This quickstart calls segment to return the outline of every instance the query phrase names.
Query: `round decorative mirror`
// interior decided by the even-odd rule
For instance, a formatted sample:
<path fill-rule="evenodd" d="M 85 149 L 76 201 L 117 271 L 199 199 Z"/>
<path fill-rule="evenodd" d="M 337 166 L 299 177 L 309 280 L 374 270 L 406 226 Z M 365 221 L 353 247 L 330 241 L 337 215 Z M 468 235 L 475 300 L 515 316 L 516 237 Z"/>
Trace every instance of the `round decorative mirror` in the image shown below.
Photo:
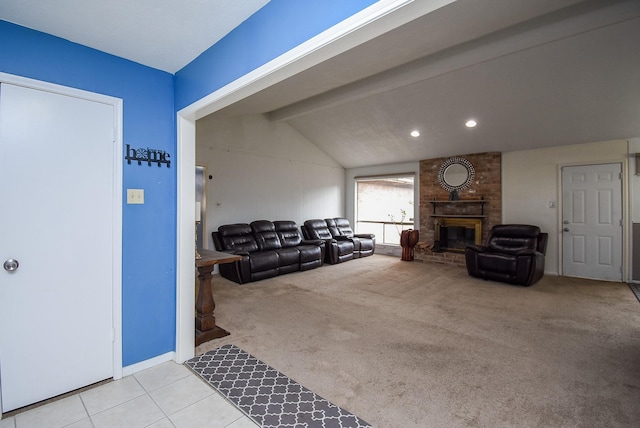
<path fill-rule="evenodd" d="M 450 186 L 456 188 L 465 184 L 469 176 L 468 171 L 462 164 L 452 164 L 445 169 L 443 173 L 443 180 Z"/>
<path fill-rule="evenodd" d="M 438 183 L 446 190 L 453 193 L 466 188 L 472 183 L 475 175 L 475 171 L 472 164 L 466 159 L 458 157 L 453 157 L 446 160 L 441 166 L 438 175 Z"/>

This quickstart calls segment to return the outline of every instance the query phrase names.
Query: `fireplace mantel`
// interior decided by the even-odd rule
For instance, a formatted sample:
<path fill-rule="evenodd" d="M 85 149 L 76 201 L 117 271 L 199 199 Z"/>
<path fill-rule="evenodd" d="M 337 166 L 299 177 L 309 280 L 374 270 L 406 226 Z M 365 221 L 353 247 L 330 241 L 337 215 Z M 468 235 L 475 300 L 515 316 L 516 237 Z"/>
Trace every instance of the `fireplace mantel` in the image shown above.
<path fill-rule="evenodd" d="M 484 206 L 487 201 L 482 197 L 479 199 L 470 199 L 448 200 L 433 200 L 429 201 L 433 207 L 433 212 L 430 217 L 459 217 L 480 218 L 484 218 Z M 480 204 L 480 214 L 474 215 L 451 215 L 437 214 L 436 209 L 438 205 L 455 205 L 458 204 Z"/>

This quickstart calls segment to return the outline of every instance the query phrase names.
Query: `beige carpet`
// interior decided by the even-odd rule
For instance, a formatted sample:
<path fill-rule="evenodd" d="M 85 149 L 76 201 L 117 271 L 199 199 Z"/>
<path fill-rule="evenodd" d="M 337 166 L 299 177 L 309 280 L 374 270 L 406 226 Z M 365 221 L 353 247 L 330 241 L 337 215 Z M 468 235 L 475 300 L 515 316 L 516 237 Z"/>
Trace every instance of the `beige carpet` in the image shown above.
<path fill-rule="evenodd" d="M 377 427 L 593 427 L 640 426 L 640 304 L 626 284 L 547 276 L 534 286 L 525 288 L 470 278 L 464 268 L 402 261 L 391 256 L 375 256 L 243 285 L 214 276 L 217 324 L 233 333 L 228 337 L 205 343 L 196 349 L 197 354 L 228 343 L 235 344 L 328 400 L 357 415 Z"/>

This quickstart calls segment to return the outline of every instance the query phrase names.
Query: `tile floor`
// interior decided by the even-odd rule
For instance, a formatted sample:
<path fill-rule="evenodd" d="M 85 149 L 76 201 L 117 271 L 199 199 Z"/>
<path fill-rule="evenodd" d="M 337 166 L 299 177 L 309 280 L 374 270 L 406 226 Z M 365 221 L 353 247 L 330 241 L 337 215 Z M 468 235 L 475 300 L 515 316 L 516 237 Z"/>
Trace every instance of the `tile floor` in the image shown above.
<path fill-rule="evenodd" d="M 70 396 L 0 420 L 0 428 L 101 428 L 105 427 L 130 428 L 142 427 L 157 428 L 225 427 L 232 428 L 256 428 L 255 423 L 183 365 L 170 361 L 113 382 L 106 383 Z"/>

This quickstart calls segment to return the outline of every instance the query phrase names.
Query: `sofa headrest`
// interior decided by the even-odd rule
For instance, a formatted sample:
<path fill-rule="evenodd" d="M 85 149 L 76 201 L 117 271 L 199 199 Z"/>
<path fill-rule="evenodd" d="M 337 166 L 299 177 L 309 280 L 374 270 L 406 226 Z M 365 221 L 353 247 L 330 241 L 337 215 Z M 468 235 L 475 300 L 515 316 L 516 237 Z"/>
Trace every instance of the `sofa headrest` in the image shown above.
<path fill-rule="evenodd" d="M 242 223 L 223 225 L 218 228 L 218 231 L 221 237 L 235 236 L 251 234 L 252 232 L 250 225 Z"/>
<path fill-rule="evenodd" d="M 325 220 L 321 219 L 313 219 L 309 220 L 306 220 L 303 225 L 307 228 L 318 229 L 323 228 L 327 228 L 327 224 Z"/>
<path fill-rule="evenodd" d="M 538 239 L 540 235 L 540 230 L 539 226 L 514 224 L 506 224 L 504 225 L 497 225 L 492 228 L 489 234 L 488 241 L 488 247 L 494 251 L 510 254 L 514 254 L 523 250 L 536 250 L 538 246 Z"/>
<path fill-rule="evenodd" d="M 218 228 L 218 235 L 223 247 L 221 250 L 226 251 L 238 251 L 253 252 L 258 250 L 258 246 L 252 232 L 251 226 L 247 224 L 237 223 L 239 224 L 223 225 Z"/>
<path fill-rule="evenodd" d="M 297 234 L 298 228 L 296 222 L 292 221 L 286 221 L 280 220 L 278 221 L 274 221 L 273 223 L 277 232 L 286 231 L 295 231 Z"/>
<path fill-rule="evenodd" d="M 257 220 L 250 223 L 251 230 L 255 233 L 271 232 L 275 232 L 275 226 L 273 222 L 266 220 Z"/>
<path fill-rule="evenodd" d="M 354 235 L 354 232 L 350 225 L 350 223 L 348 219 L 344 218 L 336 218 L 334 219 L 336 227 L 341 235 L 348 236 L 350 237 Z"/>
<path fill-rule="evenodd" d="M 256 238 L 258 248 L 262 251 L 278 249 L 282 247 L 281 243 L 275 229 L 275 226 L 273 222 L 266 220 L 258 220 L 251 223 L 251 228 Z"/>
<path fill-rule="evenodd" d="M 302 237 L 298 228 L 297 224 L 293 221 L 274 221 L 275 229 L 277 233 L 281 243 L 283 247 L 298 246 L 302 240 Z"/>
<path fill-rule="evenodd" d="M 540 227 L 532 225 L 516 224 L 503 224 L 501 225 L 495 225 L 491 230 L 491 234 L 499 236 L 509 236 L 513 237 L 516 236 L 520 237 L 537 238 L 540 233 Z"/>
<path fill-rule="evenodd" d="M 332 218 L 326 218 L 325 221 L 330 232 L 333 237 L 339 236 L 341 235 L 340 231 L 337 226 L 335 220 Z"/>
<path fill-rule="evenodd" d="M 304 221 L 304 227 L 306 231 L 306 238 L 311 240 L 320 239 L 331 239 L 332 235 L 328 228 L 325 220 L 319 219 L 312 219 Z"/>

